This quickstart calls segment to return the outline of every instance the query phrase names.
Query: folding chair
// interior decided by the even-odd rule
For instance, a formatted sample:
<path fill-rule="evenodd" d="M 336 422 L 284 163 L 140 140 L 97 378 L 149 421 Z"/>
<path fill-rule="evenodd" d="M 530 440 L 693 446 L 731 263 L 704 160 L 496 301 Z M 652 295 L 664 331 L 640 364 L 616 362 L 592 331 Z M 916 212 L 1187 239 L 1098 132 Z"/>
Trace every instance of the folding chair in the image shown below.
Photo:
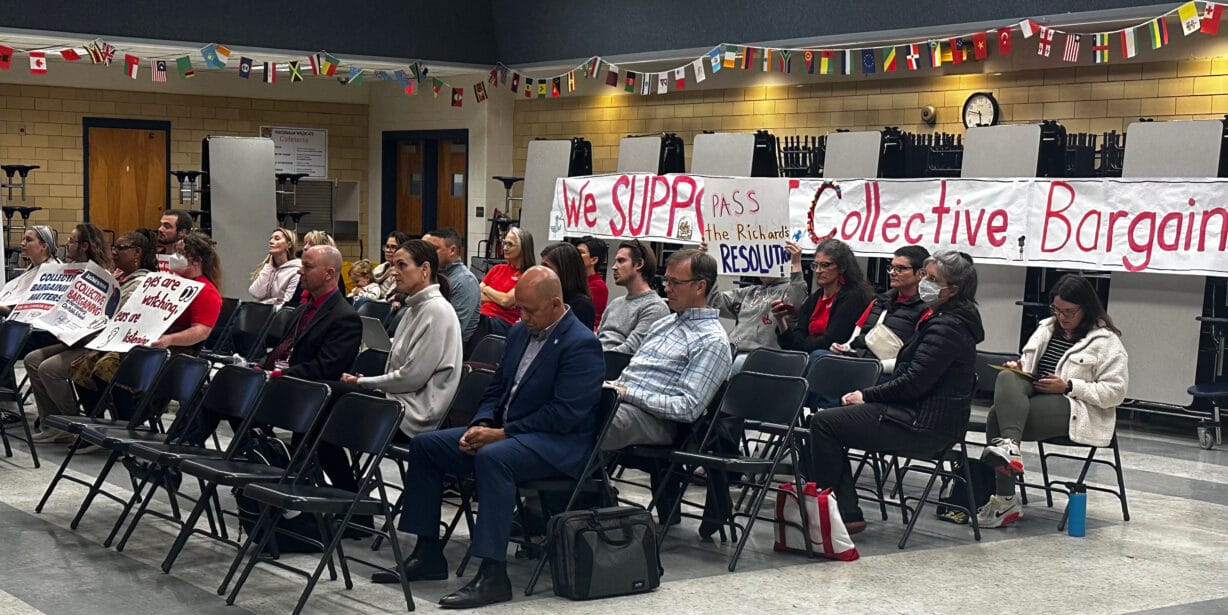
<path fill-rule="evenodd" d="M 604 381 L 612 381 L 617 379 L 632 359 L 633 355 L 614 351 L 604 351 L 605 371 Z"/>
<path fill-rule="evenodd" d="M 183 460 L 178 467 L 182 475 L 198 479 L 200 495 L 192 511 L 183 523 L 177 536 L 162 564 L 163 573 L 169 573 L 179 554 L 192 534 L 198 533 L 238 548 L 240 543 L 230 541 L 224 535 L 198 530 L 195 525 L 221 487 L 239 487 L 262 482 L 275 482 L 292 469 L 278 467 L 250 459 L 253 455 L 247 455 L 248 460 L 239 460 L 238 449 L 233 449 L 231 454 L 221 459 L 204 458 Z M 332 392 L 326 384 L 287 377 L 267 381 L 254 414 L 253 424 L 258 430 L 280 429 L 294 433 L 311 434 Z M 276 438 L 270 432 L 260 436 L 271 441 Z M 138 522 L 139 516 L 133 520 L 132 527 Z"/>
<path fill-rule="evenodd" d="M 759 348 L 750 353 L 743 364 L 742 371 L 747 371 L 766 374 L 803 377 L 806 375 L 809 364 L 809 356 L 806 352 L 784 350 L 768 348 Z"/>
<path fill-rule="evenodd" d="M 936 452 L 919 454 L 908 451 L 892 451 L 888 453 L 896 457 L 905 457 L 909 459 L 901 468 L 897 465 L 896 474 L 896 488 L 899 494 L 898 504 L 901 509 L 906 528 L 898 544 L 898 549 L 904 549 L 909 538 L 926 504 L 933 503 L 963 512 L 968 516 L 976 541 L 980 541 L 981 537 L 967 454 L 967 444 L 961 440 Z M 940 502 L 929 497 L 938 478 L 948 481 L 964 482 L 967 499 L 966 503 Z M 909 471 L 925 473 L 930 475 L 920 497 L 905 496 L 903 491 L 904 479 Z M 909 500 L 917 501 L 915 508 L 908 505 Z M 957 472 L 952 464 L 957 465 L 963 471 Z M 928 465 L 917 466 L 913 462 L 920 462 Z"/>
<path fill-rule="evenodd" d="M 208 425 L 204 430 L 211 434 L 224 418 L 229 420 L 234 427 L 234 436 L 227 450 L 211 449 L 198 444 L 175 441 L 159 442 L 134 442 L 127 447 L 126 455 L 136 461 L 147 463 L 147 469 L 130 499 L 126 502 L 110 533 L 104 543 L 104 547 L 110 547 L 136 503 L 141 502 L 141 511 L 146 510 L 159 485 L 166 487 L 175 520 L 180 518 L 178 504 L 168 471 L 185 458 L 204 456 L 222 458 L 233 448 L 241 445 L 267 376 L 265 372 L 234 365 L 227 365 L 217 372 L 200 403 L 199 412 Z M 130 536 L 136 524 L 134 522 L 125 535 L 125 540 Z M 150 485 L 149 493 L 143 494 L 143 489 Z"/>
<path fill-rule="evenodd" d="M 224 355 L 233 352 L 230 336 L 232 323 L 241 301 L 236 298 L 223 298 L 222 305 L 218 318 L 208 337 L 202 346 L 201 352 L 220 355 Z"/>
<path fill-rule="evenodd" d="M 272 305 L 254 302 L 240 302 L 230 327 L 230 349 L 226 354 L 203 352 L 199 355 L 215 363 L 229 364 L 235 360 L 231 353 L 236 353 L 246 361 L 254 361 L 265 352 L 265 333 L 276 308 Z"/>
<path fill-rule="evenodd" d="M 384 324 L 392 312 L 392 307 L 390 303 L 379 301 L 366 301 L 356 309 L 357 313 L 361 316 L 374 318 Z"/>
<path fill-rule="evenodd" d="M 209 362 L 201 358 L 181 354 L 174 357 L 166 364 L 153 389 L 142 398 L 142 404 L 149 404 L 135 413 L 125 427 L 114 427 L 103 425 L 86 425 L 81 428 L 80 441 L 110 452 L 108 458 L 92 483 L 87 483 L 64 474 L 63 479 L 86 484 L 90 490 L 83 499 L 69 527 L 75 530 L 97 495 L 103 495 L 122 505 L 126 500 L 102 488 L 113 466 L 125 456 L 130 445 L 137 442 L 167 442 L 186 432 L 195 420 L 198 400 L 210 368 Z M 175 419 L 164 433 L 159 429 L 160 423 L 155 419 L 164 413 L 172 401 L 178 404 Z M 36 510 L 40 512 L 51 490 L 51 484 Z M 130 476 L 134 491 L 137 484 L 136 477 Z M 152 422 L 152 427 L 141 427 L 144 422 Z"/>
<path fill-rule="evenodd" d="M 87 426 L 99 429 L 118 428 L 153 432 L 155 428 L 141 429 L 141 425 L 154 419 L 151 402 L 152 398 L 147 394 L 154 386 L 169 355 L 166 350 L 137 346 L 125 354 L 114 376 L 107 385 L 94 408 L 88 416 L 70 415 L 50 415 L 44 418 L 44 426 L 61 430 L 76 436 L 56 473 L 50 481 L 35 509 L 35 513 L 41 513 L 47 501 L 62 479 L 90 487 L 90 482 L 66 474 L 67 468 L 77 451 L 85 444 L 93 444 L 83 441 L 81 433 Z M 118 407 L 124 403 L 116 398 L 122 391 L 129 403 L 133 399 L 141 399 L 136 409 L 123 412 Z M 103 417 L 108 412 L 110 417 Z"/>
<path fill-rule="evenodd" d="M 392 311 L 384 320 L 384 329 L 387 337 L 394 337 L 398 326 L 407 313 L 407 310 L 400 308 Z"/>
<path fill-rule="evenodd" d="M 379 350 L 372 348 L 363 349 L 357 356 L 349 373 L 371 376 L 383 375 L 385 373 L 389 354 L 388 350 Z"/>
<path fill-rule="evenodd" d="M 35 468 L 39 468 L 40 464 L 35 446 L 32 442 L 32 433 L 24 412 L 24 399 L 17 388 L 0 388 L 0 401 L 14 401 L 17 406 L 15 411 L 0 407 L 0 440 L 3 444 L 6 458 L 13 456 L 6 425 L 7 421 L 20 422 L 25 436 L 12 436 L 26 442 Z M 15 365 L 31 331 L 30 325 L 9 319 L 0 324 L 0 374 L 13 374 Z"/>
<path fill-rule="evenodd" d="M 729 506 L 720 505 L 723 518 L 710 520 L 705 512 L 704 519 L 718 522 L 729 527 L 731 539 L 739 541 L 727 568 L 733 572 L 755 522 L 759 517 L 759 510 L 775 476 L 778 465 L 787 453 L 792 459 L 793 465 L 797 468 L 797 452 L 794 434 L 806 394 L 806 379 L 794 376 L 780 376 L 743 371 L 731 378 L 715 419 L 711 424 L 698 452 L 678 451 L 671 454 L 669 473 L 674 473 L 676 467 L 691 465 L 705 468 L 713 489 L 719 497 L 721 492 L 728 494 L 727 473 L 741 474 L 744 478 L 736 483 L 750 487 L 754 491 L 753 502 L 744 512 Z M 736 455 L 722 455 L 708 452 L 721 419 L 726 417 L 781 426 L 782 432 L 781 446 L 761 448 L 756 456 Z M 687 486 L 685 481 L 680 492 L 667 508 L 671 512 L 681 505 Z M 740 541 L 737 537 L 739 515 L 747 518 Z M 665 491 L 667 481 L 654 493 L 653 504 L 659 501 Z M 800 478 L 794 472 L 794 480 L 799 494 L 802 488 Z M 664 538 L 667 525 L 661 529 L 659 540 Z"/>
<path fill-rule="evenodd" d="M 501 363 L 506 344 L 506 337 L 495 335 L 487 335 L 475 346 L 474 350 L 465 364 L 472 369 L 483 369 L 496 370 Z"/>
<path fill-rule="evenodd" d="M 1116 497 L 1120 502 L 1124 522 L 1130 520 L 1117 434 L 1114 432 L 1108 448 L 1113 452 L 1113 461 L 1095 458 L 1100 448 L 1074 442 L 1065 436 L 1048 439 L 1038 442 L 1042 473 L 1043 487 L 1045 491 L 1047 506 L 1053 507 L 1052 493 L 1056 491 L 1070 496 L 1064 481 L 1049 480 L 1048 460 L 1053 457 L 1083 462 L 1080 472 L 1074 483 L 1082 485 L 1087 489 L 1110 494 Z M 1109 488 L 1085 484 L 1086 475 L 1093 464 L 1102 464 L 1114 470 L 1117 483 L 1117 490 Z M 1086 457 L 1059 452 L 1046 451 L 1044 445 L 1089 448 Z M 1059 532 L 1065 530 L 1069 513 L 1068 509 L 1063 511 L 1058 527 Z"/>
<path fill-rule="evenodd" d="M 259 343 L 256 351 L 249 360 L 256 362 L 263 360 L 265 356 L 288 336 L 294 335 L 291 329 L 298 321 L 300 313 L 297 308 L 293 309 L 283 308 L 275 311 L 269 319 L 268 324 L 263 335 L 263 341 Z"/>
<path fill-rule="evenodd" d="M 293 611 L 295 615 L 301 612 L 322 572 L 336 554 L 347 589 L 354 589 L 346 559 L 341 540 L 354 515 L 382 515 L 385 530 L 374 528 L 358 528 L 373 533 L 385 533 L 392 547 L 395 562 L 402 562 L 403 558 L 392 520 L 392 509 L 385 497 L 373 498 L 365 495 L 380 477 L 379 465 L 400 423 L 403 411 L 398 401 L 353 393 L 340 397 L 311 447 L 301 447 L 297 454 L 305 454 L 309 464 L 315 465 L 316 451 L 322 441 L 347 449 L 352 457 L 352 466 L 360 478 L 357 493 L 313 483 L 315 472 L 303 471 L 292 474 L 288 471 L 276 484 L 255 484 L 244 487 L 242 493 L 261 505 L 261 514 L 235 558 L 217 593 L 223 594 L 244 558 L 252 554 L 225 602 L 232 605 L 255 565 L 260 562 L 307 576 L 308 582 Z M 273 536 L 282 510 L 314 515 L 321 533 L 323 551 L 314 572 L 309 574 L 279 561 L 262 558 L 261 554 Z M 415 610 L 412 595 L 407 579 L 399 576 L 408 611 Z M 392 569 L 355 559 L 364 565 L 394 573 Z"/>

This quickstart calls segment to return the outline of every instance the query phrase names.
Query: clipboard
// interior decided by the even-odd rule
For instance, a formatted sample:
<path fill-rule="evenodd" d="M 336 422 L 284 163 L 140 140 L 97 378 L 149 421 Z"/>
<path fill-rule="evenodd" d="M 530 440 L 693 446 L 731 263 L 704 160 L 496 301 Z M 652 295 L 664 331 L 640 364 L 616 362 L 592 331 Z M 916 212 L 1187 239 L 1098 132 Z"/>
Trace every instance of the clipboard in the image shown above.
<path fill-rule="evenodd" d="M 1032 382 L 1034 382 L 1040 378 L 1032 374 L 1016 368 L 1012 368 L 1002 365 L 989 365 L 994 369 L 999 371 L 1010 372 L 1020 376 Z"/>

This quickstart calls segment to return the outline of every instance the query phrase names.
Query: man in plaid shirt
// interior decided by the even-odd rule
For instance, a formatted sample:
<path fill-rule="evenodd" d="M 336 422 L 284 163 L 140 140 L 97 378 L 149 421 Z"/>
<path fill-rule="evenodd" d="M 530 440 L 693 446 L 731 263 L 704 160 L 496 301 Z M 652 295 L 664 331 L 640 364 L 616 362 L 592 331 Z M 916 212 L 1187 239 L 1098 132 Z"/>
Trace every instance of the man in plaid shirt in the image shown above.
<path fill-rule="evenodd" d="M 622 400 L 603 444 L 605 450 L 616 450 L 632 445 L 660 445 L 673 443 L 677 423 L 692 423 L 702 416 L 706 408 L 731 373 L 732 357 L 728 337 L 719 320 L 718 310 L 707 307 L 707 297 L 716 282 L 717 264 L 712 257 L 698 250 L 682 250 L 671 256 L 666 264 L 665 287 L 668 305 L 674 314 L 655 323 L 619 378 L 612 383 L 622 394 Z"/>

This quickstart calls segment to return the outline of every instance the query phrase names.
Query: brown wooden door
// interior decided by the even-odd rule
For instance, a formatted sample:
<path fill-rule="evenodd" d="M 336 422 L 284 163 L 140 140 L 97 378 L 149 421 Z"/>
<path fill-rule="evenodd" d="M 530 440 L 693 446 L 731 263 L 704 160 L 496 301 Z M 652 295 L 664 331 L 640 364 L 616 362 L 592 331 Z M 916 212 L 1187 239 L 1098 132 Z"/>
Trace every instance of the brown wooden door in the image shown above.
<path fill-rule="evenodd" d="M 168 186 L 170 181 L 167 156 L 169 134 L 165 130 L 101 127 L 87 127 L 86 166 L 88 170 L 88 196 L 86 200 L 86 210 L 91 223 L 119 234 L 141 227 L 155 227 L 162 211 L 167 207 Z"/>
<path fill-rule="evenodd" d="M 397 173 L 397 214 L 396 229 L 411 235 L 421 235 L 428 229 L 424 229 L 422 210 L 423 203 L 424 143 L 420 141 L 402 143 L 398 144 Z"/>
<path fill-rule="evenodd" d="M 438 152 L 438 163 L 436 211 L 437 228 L 452 227 L 463 237 L 466 231 L 467 187 L 467 145 L 463 142 L 444 140 L 439 143 Z"/>

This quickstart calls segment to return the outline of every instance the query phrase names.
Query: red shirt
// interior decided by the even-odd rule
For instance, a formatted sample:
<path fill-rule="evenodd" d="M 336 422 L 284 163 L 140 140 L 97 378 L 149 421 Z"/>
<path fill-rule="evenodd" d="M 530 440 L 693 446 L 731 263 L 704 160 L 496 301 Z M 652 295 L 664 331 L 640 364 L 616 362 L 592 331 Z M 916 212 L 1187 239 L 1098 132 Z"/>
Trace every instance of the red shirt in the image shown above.
<path fill-rule="evenodd" d="M 831 310 L 836 294 L 829 297 L 820 298 L 816 303 L 815 308 L 810 318 L 808 330 L 808 334 L 811 336 L 823 335 L 827 328 Z"/>
<path fill-rule="evenodd" d="M 482 282 L 494 290 L 504 293 L 513 290 L 520 277 L 522 272 L 505 263 L 496 265 L 484 276 Z M 480 306 L 480 313 L 489 317 L 499 319 L 513 325 L 520 319 L 520 310 L 516 308 L 504 308 L 490 301 L 483 301 Z"/>
<path fill-rule="evenodd" d="M 175 321 L 170 329 L 172 331 L 178 331 L 186 329 L 195 324 L 202 324 L 209 327 L 215 327 L 219 316 L 222 304 L 222 297 L 214 284 L 205 277 L 201 276 L 192 279 L 204 285 L 180 317 Z"/>
<path fill-rule="evenodd" d="M 595 329 L 600 325 L 603 313 L 607 306 L 609 291 L 603 275 L 598 273 L 593 273 L 587 279 L 588 285 L 594 308 L 595 316 Z"/>

